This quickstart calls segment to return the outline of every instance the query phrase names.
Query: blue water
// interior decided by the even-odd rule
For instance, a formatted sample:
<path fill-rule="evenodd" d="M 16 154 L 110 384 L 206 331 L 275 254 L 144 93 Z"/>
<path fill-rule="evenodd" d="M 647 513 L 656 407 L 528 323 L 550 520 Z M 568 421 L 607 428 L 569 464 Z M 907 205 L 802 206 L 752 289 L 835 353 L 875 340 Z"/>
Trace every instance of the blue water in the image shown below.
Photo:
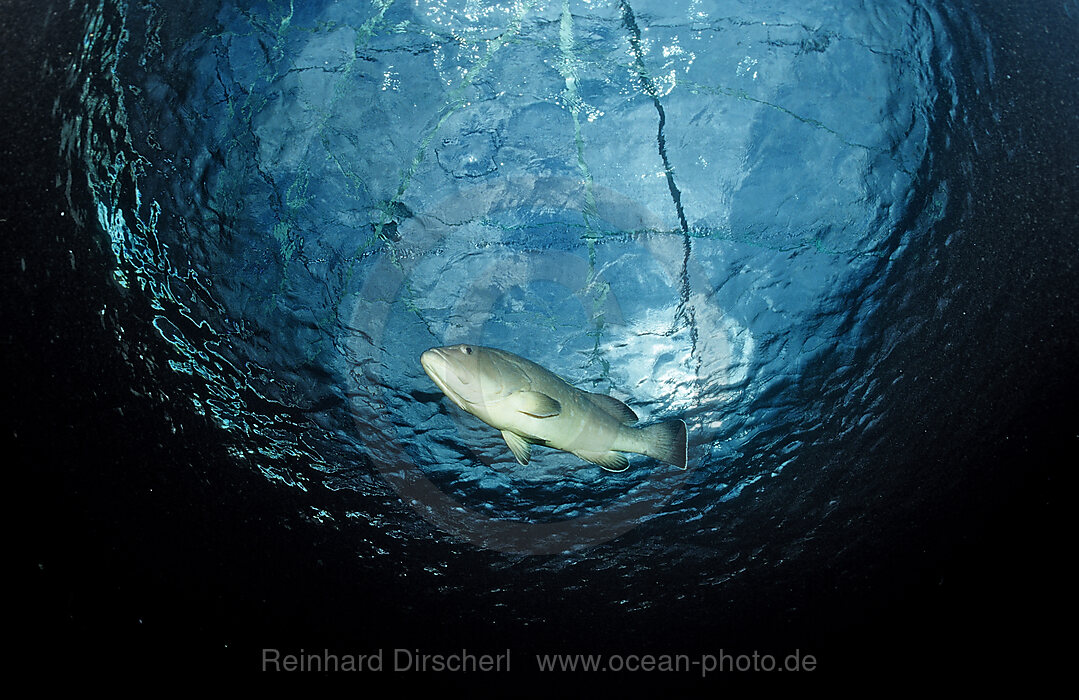
<path fill-rule="evenodd" d="M 962 3 L 914 2 L 465 2 L 105 2 L 85 12 L 87 31 L 64 114 L 70 178 L 84 178 L 95 203 L 92 217 L 110 241 L 114 283 L 147 301 L 153 317 L 124 321 L 159 338 L 155 367 L 175 387 L 170 396 L 211 420 L 231 459 L 213 469 L 253 473 L 296 499 L 296 518 L 344 543 L 359 572 L 386 572 L 469 601 L 456 615 L 484 615 L 511 600 L 603 580 L 595 605 L 632 613 L 768 580 L 790 587 L 798 572 L 859 576 L 846 554 L 872 543 L 874 518 L 916 523 L 923 507 L 957 492 L 966 475 L 920 460 L 924 444 L 947 444 L 948 430 L 926 418 L 961 384 L 924 388 L 991 335 L 949 335 L 950 304 L 968 294 L 951 267 L 937 268 L 952 246 L 977 238 L 968 186 L 986 126 L 999 119 L 993 46 L 974 12 Z M 648 421 L 679 417 L 689 426 L 689 467 L 685 472 L 638 455 L 617 475 L 555 450 L 537 448 L 529 466 L 518 465 L 497 433 L 447 402 L 418 364 L 423 349 L 460 342 L 501 347 L 538 362 L 580 387 L 617 396 Z"/>

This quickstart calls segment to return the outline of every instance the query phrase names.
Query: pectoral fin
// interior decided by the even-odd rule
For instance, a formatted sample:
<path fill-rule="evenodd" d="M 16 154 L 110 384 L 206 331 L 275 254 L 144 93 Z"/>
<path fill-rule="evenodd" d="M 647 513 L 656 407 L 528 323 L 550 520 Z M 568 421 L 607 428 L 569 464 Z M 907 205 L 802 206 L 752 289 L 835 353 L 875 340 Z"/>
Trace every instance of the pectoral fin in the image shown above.
<path fill-rule="evenodd" d="M 528 465 L 530 458 L 531 443 L 523 437 L 510 431 L 502 431 L 501 433 L 514 456 L 521 465 Z"/>
<path fill-rule="evenodd" d="M 543 393 L 531 391 L 520 391 L 513 394 L 510 398 L 512 407 L 519 412 L 538 418 L 546 418 L 556 416 L 561 413 L 561 405 L 558 401 Z"/>

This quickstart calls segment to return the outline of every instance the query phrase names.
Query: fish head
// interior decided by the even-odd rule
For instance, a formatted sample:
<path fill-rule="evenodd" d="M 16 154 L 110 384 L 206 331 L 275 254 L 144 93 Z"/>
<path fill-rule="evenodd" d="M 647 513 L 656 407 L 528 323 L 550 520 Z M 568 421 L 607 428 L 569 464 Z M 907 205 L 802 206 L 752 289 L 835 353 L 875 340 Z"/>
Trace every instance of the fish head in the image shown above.
<path fill-rule="evenodd" d="M 431 348 L 421 354 L 420 361 L 425 372 L 447 397 L 463 409 L 477 415 L 488 413 L 488 409 L 497 405 L 508 396 L 528 386 L 528 379 L 511 363 L 507 362 L 497 350 L 469 344 Z"/>

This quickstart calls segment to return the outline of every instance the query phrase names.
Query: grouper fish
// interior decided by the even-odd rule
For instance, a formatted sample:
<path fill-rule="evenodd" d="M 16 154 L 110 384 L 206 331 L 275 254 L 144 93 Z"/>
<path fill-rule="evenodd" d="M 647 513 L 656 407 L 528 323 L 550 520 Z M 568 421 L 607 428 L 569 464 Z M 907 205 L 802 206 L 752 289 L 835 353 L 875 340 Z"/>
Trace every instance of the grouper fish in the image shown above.
<path fill-rule="evenodd" d="M 687 463 L 687 429 L 684 421 L 676 419 L 637 427 L 638 416 L 624 403 L 610 396 L 578 389 L 538 364 L 504 350 L 467 344 L 428 349 L 419 357 L 423 369 L 444 394 L 456 405 L 499 431 L 519 463 L 525 465 L 529 463 L 532 445 L 543 445 L 568 452 L 611 471 L 624 471 L 630 463 L 625 453 L 642 454 L 684 469 Z"/>

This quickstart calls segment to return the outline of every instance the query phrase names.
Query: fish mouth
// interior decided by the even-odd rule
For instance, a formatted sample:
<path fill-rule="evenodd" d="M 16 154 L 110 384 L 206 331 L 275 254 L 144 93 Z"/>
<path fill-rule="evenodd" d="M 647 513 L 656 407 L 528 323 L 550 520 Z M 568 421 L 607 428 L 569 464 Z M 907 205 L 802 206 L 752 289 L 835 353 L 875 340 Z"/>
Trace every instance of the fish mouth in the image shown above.
<path fill-rule="evenodd" d="M 440 348 L 433 348 L 421 353 L 420 362 L 425 372 L 444 394 L 451 397 L 453 394 L 443 379 L 443 375 L 447 372 L 452 370 L 448 361 L 445 355 Z"/>
<path fill-rule="evenodd" d="M 446 363 L 444 357 L 438 348 L 432 348 L 422 353 L 420 357 L 420 363 L 426 374 L 437 383 L 439 382 L 438 375 L 440 374 L 439 370 L 445 367 Z"/>

